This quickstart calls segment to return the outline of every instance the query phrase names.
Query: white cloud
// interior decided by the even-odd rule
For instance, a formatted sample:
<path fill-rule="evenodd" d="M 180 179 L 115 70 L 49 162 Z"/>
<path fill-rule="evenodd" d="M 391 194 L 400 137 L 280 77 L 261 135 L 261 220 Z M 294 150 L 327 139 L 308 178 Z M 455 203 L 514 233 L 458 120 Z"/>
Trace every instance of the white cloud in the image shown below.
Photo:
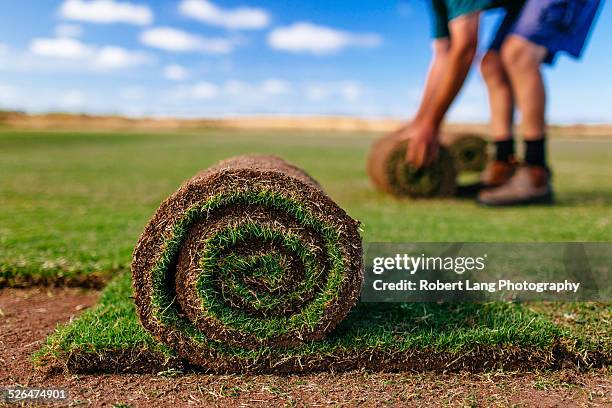
<path fill-rule="evenodd" d="M 141 52 L 130 51 L 118 46 L 106 46 L 99 49 L 92 60 L 91 63 L 92 68 L 98 70 L 105 70 L 122 69 L 141 65 L 149 60 L 149 56 Z"/>
<path fill-rule="evenodd" d="M 200 100 L 213 99 L 219 96 L 220 91 L 218 86 L 214 84 L 207 82 L 200 82 L 193 85 L 179 88 L 174 92 L 174 97 L 177 99 L 195 99 Z"/>
<path fill-rule="evenodd" d="M 83 59 L 93 55 L 93 48 L 75 39 L 69 38 L 35 38 L 30 43 L 29 48 L 32 53 L 41 56 L 66 59 Z"/>
<path fill-rule="evenodd" d="M 83 31 L 81 25 L 69 24 L 61 24 L 56 27 L 54 32 L 57 37 L 80 37 Z"/>
<path fill-rule="evenodd" d="M 314 102 L 318 102 L 327 99 L 331 95 L 332 91 L 330 87 L 323 85 L 318 84 L 314 85 L 310 85 L 306 87 L 306 97 L 310 100 Z"/>
<path fill-rule="evenodd" d="M 217 86 L 213 84 L 205 82 L 201 82 L 193 86 L 191 90 L 191 94 L 194 98 L 199 99 L 211 99 L 217 97 L 219 93 L 219 90 Z"/>
<path fill-rule="evenodd" d="M 163 72 L 164 78 L 175 81 L 180 81 L 185 80 L 189 78 L 190 74 L 188 70 L 182 66 L 177 64 L 172 64 L 164 67 Z"/>
<path fill-rule="evenodd" d="M 87 44 L 72 38 L 36 38 L 31 41 L 29 48 L 30 52 L 35 55 L 55 59 L 72 60 L 82 62 L 86 64 L 91 68 L 95 70 L 107 70 L 128 68 L 146 63 L 150 59 L 149 56 L 141 52 L 127 50 L 121 47 L 115 46 L 98 46 Z"/>
<path fill-rule="evenodd" d="M 277 79 L 268 79 L 263 82 L 260 87 L 262 92 L 267 95 L 274 96 L 284 95 L 290 93 L 292 90 L 292 85 L 288 81 Z"/>
<path fill-rule="evenodd" d="M 293 87 L 291 83 L 281 79 L 271 78 L 258 82 L 251 83 L 239 80 L 229 80 L 220 85 L 207 82 L 202 82 L 187 86 L 183 86 L 176 88 L 173 94 L 175 99 L 221 99 L 225 101 L 230 101 L 234 103 L 241 104 L 264 101 L 288 95 L 293 92 Z"/>
<path fill-rule="evenodd" d="M 293 88 L 291 83 L 286 80 L 271 78 L 258 83 L 251 84 L 246 82 L 235 80 L 230 80 L 226 82 L 222 89 L 225 94 L 229 96 L 238 96 L 243 99 L 256 100 L 254 99 L 260 100 L 270 97 L 274 97 L 286 95 L 292 92 Z"/>
<path fill-rule="evenodd" d="M 152 23 L 153 19 L 153 14 L 149 6 L 136 4 L 128 2 L 118 2 L 111 0 L 95 0 L 91 1 L 75 0 L 66 0 L 60 8 L 59 12 L 61 17 L 71 20 L 83 21 L 93 23 L 102 23 L 106 24 L 113 23 L 125 23 L 137 25 L 147 25 Z"/>
<path fill-rule="evenodd" d="M 70 90 L 60 96 L 59 102 L 61 107 L 64 108 L 71 109 L 78 108 L 84 105 L 85 101 L 85 97 L 81 91 L 75 90 Z"/>
<path fill-rule="evenodd" d="M 339 85 L 339 92 L 345 101 L 353 103 L 359 101 L 363 93 L 362 87 L 358 84 L 350 81 L 346 81 Z"/>
<path fill-rule="evenodd" d="M 204 23 L 229 29 L 261 29 L 267 27 L 270 22 L 270 17 L 267 11 L 259 8 L 245 7 L 240 7 L 232 9 L 224 9 L 207 0 L 183 0 L 179 6 L 179 11 L 184 15 Z"/>
<path fill-rule="evenodd" d="M 348 47 L 374 47 L 379 46 L 382 42 L 382 38 L 376 34 L 360 34 L 343 31 L 328 27 L 321 26 L 306 22 L 300 22 L 289 26 L 277 28 L 270 33 L 268 37 L 268 44 L 275 49 L 297 53 L 310 53 L 318 55 L 323 55 L 336 53 Z"/>
<path fill-rule="evenodd" d="M 310 84 L 305 87 L 306 98 L 313 102 L 320 102 L 334 98 L 341 99 L 345 102 L 352 103 L 358 102 L 361 98 L 364 92 L 363 87 L 358 83 L 351 81 L 342 81 L 335 83 L 322 83 Z"/>
<path fill-rule="evenodd" d="M 234 44 L 231 40 L 224 38 L 207 38 L 191 34 L 184 31 L 168 27 L 160 27 L 145 30 L 141 33 L 140 38 L 141 43 L 148 46 L 174 52 L 200 52 L 212 54 L 226 54 L 232 52 L 234 48 Z"/>
<path fill-rule="evenodd" d="M 249 84 L 245 82 L 237 80 L 230 80 L 225 83 L 223 90 L 229 95 L 232 96 L 240 96 L 244 97 L 245 94 L 250 92 L 251 88 Z"/>

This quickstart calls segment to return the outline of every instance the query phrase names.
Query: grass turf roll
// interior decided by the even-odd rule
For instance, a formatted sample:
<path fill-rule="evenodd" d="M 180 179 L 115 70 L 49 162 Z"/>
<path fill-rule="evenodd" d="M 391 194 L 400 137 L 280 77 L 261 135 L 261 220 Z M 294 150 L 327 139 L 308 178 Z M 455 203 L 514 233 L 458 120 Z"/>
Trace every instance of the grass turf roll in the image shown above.
<path fill-rule="evenodd" d="M 441 143 L 447 147 L 454 159 L 456 168 L 458 172 L 467 171 L 482 171 L 485 167 L 488 159 L 487 148 L 488 143 L 486 139 L 478 135 L 469 133 L 443 133 L 441 136 Z"/>
<path fill-rule="evenodd" d="M 143 232 L 133 253 L 132 280 L 136 307 L 142 326 L 192 364 L 203 366 L 212 365 L 224 355 L 265 348 L 293 347 L 308 341 L 321 339 L 345 318 L 358 299 L 362 280 L 362 252 L 358 224 L 328 197 L 317 183 L 301 170 L 276 157 L 266 156 L 243 156 L 220 162 L 184 183 L 180 189 L 163 202 Z"/>
<path fill-rule="evenodd" d="M 399 133 L 395 132 L 377 140 L 371 148 L 368 160 L 368 173 L 374 185 L 381 191 L 397 196 L 407 196 L 415 198 L 424 197 L 443 197 L 452 196 L 455 191 L 457 174 L 452 156 L 446 147 L 440 146 L 438 160 L 430 167 L 423 169 L 416 169 L 405 162 L 406 151 L 409 141 L 399 139 Z"/>

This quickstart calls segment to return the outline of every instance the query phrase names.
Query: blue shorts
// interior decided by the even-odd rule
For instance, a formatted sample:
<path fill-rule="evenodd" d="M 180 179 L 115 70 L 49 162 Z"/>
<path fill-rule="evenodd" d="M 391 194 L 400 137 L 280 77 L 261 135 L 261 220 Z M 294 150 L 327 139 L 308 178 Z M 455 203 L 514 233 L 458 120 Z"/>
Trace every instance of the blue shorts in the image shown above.
<path fill-rule="evenodd" d="M 498 51 L 507 37 L 514 34 L 524 38 L 547 49 L 548 53 L 545 59 L 545 63 L 552 64 L 558 52 L 564 51 L 576 58 L 580 57 L 593 24 L 600 4 L 600 0 L 526 0 L 524 6 L 519 10 L 508 10 L 489 48 Z"/>

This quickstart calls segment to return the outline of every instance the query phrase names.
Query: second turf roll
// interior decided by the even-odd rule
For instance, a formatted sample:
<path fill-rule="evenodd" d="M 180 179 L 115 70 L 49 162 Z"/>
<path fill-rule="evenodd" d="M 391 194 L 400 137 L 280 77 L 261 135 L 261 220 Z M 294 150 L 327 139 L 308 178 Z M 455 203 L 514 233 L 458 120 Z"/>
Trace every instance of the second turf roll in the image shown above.
<path fill-rule="evenodd" d="M 488 143 L 486 139 L 476 134 L 468 133 L 452 133 L 446 132 L 441 135 L 441 143 L 447 147 L 454 159 L 456 168 L 459 172 L 466 171 L 480 171 L 484 169 L 488 160 L 487 149 Z"/>
<path fill-rule="evenodd" d="M 243 156 L 221 162 L 190 179 L 161 205 L 141 236 L 133 254 L 132 275 L 136 307 L 144 328 L 193 364 L 210 366 L 220 354 L 233 353 L 232 349 L 254 350 L 263 347 L 290 347 L 322 338 L 345 318 L 358 299 L 362 280 L 362 250 L 358 224 L 327 196 L 316 182 L 301 170 L 276 157 L 266 156 Z"/>
<path fill-rule="evenodd" d="M 406 196 L 415 198 L 428 197 L 446 197 L 451 196 L 455 193 L 457 172 L 455 168 L 453 157 L 445 146 L 440 146 L 438 159 L 431 167 L 424 169 L 416 169 L 406 163 L 405 157 L 409 141 L 401 139 L 399 131 L 378 139 L 371 148 L 367 166 L 370 178 L 375 186 L 382 191 L 397 196 Z"/>

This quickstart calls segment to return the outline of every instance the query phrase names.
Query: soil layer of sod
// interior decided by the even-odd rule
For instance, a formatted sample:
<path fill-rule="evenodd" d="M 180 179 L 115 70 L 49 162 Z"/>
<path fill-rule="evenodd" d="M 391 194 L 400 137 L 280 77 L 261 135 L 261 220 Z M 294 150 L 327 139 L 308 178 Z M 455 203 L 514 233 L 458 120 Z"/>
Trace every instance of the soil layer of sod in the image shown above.
<path fill-rule="evenodd" d="M 423 198 L 428 197 L 449 197 L 455 193 L 457 172 L 455 167 L 454 160 L 448 148 L 440 145 L 437 161 L 427 168 L 417 169 L 407 164 L 405 157 L 409 142 L 400 138 L 400 134 L 397 131 L 379 139 L 372 145 L 368 159 L 367 168 L 371 181 L 378 190 L 399 197 Z"/>
<path fill-rule="evenodd" d="M 612 364 L 610 349 L 579 338 L 525 307 L 515 303 L 405 304 L 360 304 L 324 340 L 308 342 L 297 347 L 244 349 L 234 347 L 216 352 L 214 362 L 205 367 L 193 367 L 165 345 L 155 340 L 139 323 L 132 296 L 130 276 L 126 274 L 119 277 L 105 289 L 98 305 L 67 325 L 60 326 L 34 358 L 38 366 L 49 370 L 63 370 L 74 373 L 152 373 L 173 369 L 211 373 L 300 373 L 320 371 L 343 371 L 361 369 L 376 371 L 435 371 L 442 372 L 465 371 L 478 372 L 499 369 L 514 370 L 554 369 L 569 366 L 599 366 Z"/>
<path fill-rule="evenodd" d="M 196 366 L 213 367 L 228 354 L 249 350 L 297 346 L 308 341 L 321 339 L 345 318 L 357 301 L 362 283 L 362 253 L 357 221 L 352 219 L 324 193 L 320 186 L 303 171 L 278 158 L 270 156 L 242 156 L 224 161 L 198 174 L 162 203 L 142 234 L 134 251 L 132 273 L 135 302 L 142 324 L 156 338 Z"/>
<path fill-rule="evenodd" d="M 39 273 L 30 273 L 30 271 L 23 272 L 16 268 L 15 269 L 6 271 L 0 274 L 0 289 L 7 288 L 53 287 L 59 288 L 61 287 L 95 289 L 102 289 L 112 276 L 116 275 L 118 271 L 99 273 L 94 272 L 87 274 L 83 274 L 73 273 L 64 275 L 53 270 L 47 274 Z"/>

